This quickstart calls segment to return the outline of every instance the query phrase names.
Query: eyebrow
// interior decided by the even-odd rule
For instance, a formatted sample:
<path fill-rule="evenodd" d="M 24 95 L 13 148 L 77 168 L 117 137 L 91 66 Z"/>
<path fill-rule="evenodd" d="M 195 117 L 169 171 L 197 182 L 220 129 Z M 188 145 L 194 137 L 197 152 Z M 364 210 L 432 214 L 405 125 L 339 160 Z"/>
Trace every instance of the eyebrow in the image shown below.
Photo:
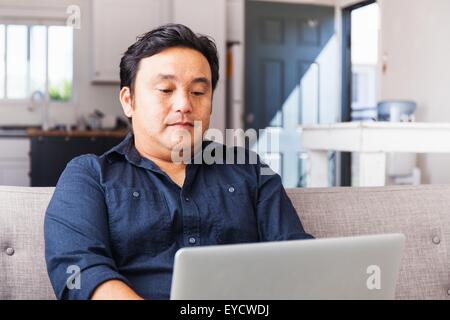
<path fill-rule="evenodd" d="M 158 74 L 157 78 L 160 80 L 177 80 L 177 78 L 175 75 L 167 74 Z M 207 85 L 210 85 L 210 80 L 205 77 L 197 77 L 192 80 L 191 83 L 203 83 Z"/>

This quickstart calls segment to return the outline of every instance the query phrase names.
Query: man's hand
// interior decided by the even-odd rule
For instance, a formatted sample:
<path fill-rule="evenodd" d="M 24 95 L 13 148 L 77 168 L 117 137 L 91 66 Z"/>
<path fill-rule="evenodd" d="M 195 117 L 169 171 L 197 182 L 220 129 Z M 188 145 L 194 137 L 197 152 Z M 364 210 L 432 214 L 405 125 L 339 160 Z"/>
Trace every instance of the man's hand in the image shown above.
<path fill-rule="evenodd" d="M 123 282 L 119 280 L 110 280 L 105 282 L 98 286 L 94 292 L 91 297 L 92 300 L 145 300 L 136 293 L 127 285 Z"/>

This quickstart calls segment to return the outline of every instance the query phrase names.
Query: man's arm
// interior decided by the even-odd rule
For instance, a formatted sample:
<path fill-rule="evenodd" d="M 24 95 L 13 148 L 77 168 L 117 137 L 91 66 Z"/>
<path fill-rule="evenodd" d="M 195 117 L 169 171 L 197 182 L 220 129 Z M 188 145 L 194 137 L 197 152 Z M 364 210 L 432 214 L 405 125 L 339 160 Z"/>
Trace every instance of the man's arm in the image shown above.
<path fill-rule="evenodd" d="M 260 241 L 275 241 L 301 239 L 312 239 L 315 237 L 305 232 L 299 217 L 282 184 L 281 177 L 270 169 L 268 165 L 262 162 L 258 155 L 258 193 L 256 201 L 256 211 L 258 222 Z"/>
<path fill-rule="evenodd" d="M 45 245 L 45 254 L 48 272 L 53 288 L 58 299 L 90 299 L 96 291 L 96 297 L 107 299 L 137 297 L 137 294 L 131 292 L 131 285 L 127 279 L 119 273 L 114 259 L 110 241 L 108 215 L 103 188 L 100 183 L 100 168 L 95 156 L 82 156 L 71 161 L 61 175 L 52 198 L 46 212 L 44 225 Z M 110 280 L 115 280 L 112 284 L 108 284 Z"/>
<path fill-rule="evenodd" d="M 137 294 L 127 285 L 123 282 L 119 280 L 109 280 L 99 285 L 94 292 L 91 297 L 92 300 L 142 300 L 144 299 Z"/>

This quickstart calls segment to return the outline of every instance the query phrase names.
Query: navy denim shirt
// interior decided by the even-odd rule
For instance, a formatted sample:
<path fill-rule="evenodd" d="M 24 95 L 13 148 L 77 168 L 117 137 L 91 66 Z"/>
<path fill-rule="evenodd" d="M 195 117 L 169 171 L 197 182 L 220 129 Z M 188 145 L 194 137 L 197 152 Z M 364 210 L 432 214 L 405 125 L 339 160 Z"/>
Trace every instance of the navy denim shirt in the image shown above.
<path fill-rule="evenodd" d="M 120 144 L 101 156 L 86 155 L 73 159 L 66 167 L 59 180 L 45 216 L 45 251 L 48 273 L 56 295 L 58 299 L 89 299 L 97 286 L 108 280 L 119 279 L 125 282 L 142 297 L 148 299 L 169 299 L 175 252 L 182 247 L 311 238 L 304 230 L 296 212 L 283 187 L 279 175 L 261 175 L 261 169 L 268 167 L 258 159 L 257 164 L 187 164 L 184 184 L 181 188 L 153 162 L 140 156 L 134 146 L 134 137 L 130 133 Z M 238 148 L 227 149 L 223 146 L 215 144 L 225 152 L 237 152 Z M 203 142 L 204 148 L 212 142 Z"/>

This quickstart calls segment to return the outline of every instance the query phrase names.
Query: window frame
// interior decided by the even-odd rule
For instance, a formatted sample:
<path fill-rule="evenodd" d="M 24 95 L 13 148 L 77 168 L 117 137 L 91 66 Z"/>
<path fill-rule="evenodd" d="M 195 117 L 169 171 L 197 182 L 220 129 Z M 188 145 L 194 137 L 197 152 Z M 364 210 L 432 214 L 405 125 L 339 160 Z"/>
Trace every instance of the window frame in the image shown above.
<path fill-rule="evenodd" d="M 64 108 L 75 108 L 78 104 L 78 94 L 77 78 L 76 58 L 77 44 L 78 39 L 75 30 L 73 33 L 73 40 L 72 49 L 73 53 L 72 64 L 72 93 L 70 101 L 58 101 L 50 100 L 48 96 L 48 27 L 47 29 L 46 45 L 47 49 L 46 60 L 47 58 L 46 87 L 45 94 L 49 107 Z M 31 26 L 36 26 L 36 25 L 49 27 L 50 26 L 67 26 L 66 20 L 63 16 L 57 17 L 35 18 L 23 18 L 19 16 L 17 17 L 0 17 L 0 25 L 5 25 L 5 62 L 6 64 L 7 49 L 6 45 L 7 41 L 6 25 L 26 25 L 28 28 L 28 39 L 29 37 L 29 31 Z M 0 108 L 13 107 L 15 110 L 20 109 L 30 109 L 30 97 L 21 99 L 0 98 Z M 6 94 L 7 67 L 5 63 L 5 78 L 4 89 Z"/>

